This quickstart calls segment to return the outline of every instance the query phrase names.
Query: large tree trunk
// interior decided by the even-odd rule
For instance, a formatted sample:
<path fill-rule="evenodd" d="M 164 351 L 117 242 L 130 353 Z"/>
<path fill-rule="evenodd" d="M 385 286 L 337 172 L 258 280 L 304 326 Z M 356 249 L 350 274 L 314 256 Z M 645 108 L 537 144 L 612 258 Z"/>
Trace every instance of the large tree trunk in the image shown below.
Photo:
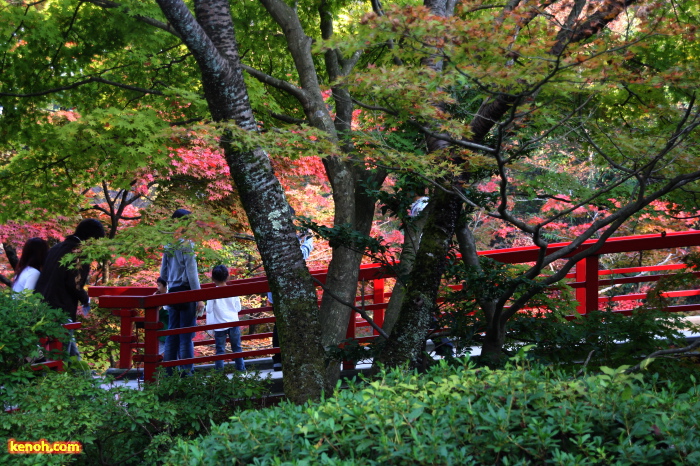
<path fill-rule="evenodd" d="M 392 294 L 385 313 L 384 319 L 383 330 L 390 336 L 398 319 L 405 295 L 406 289 L 405 284 L 414 268 L 415 261 L 425 225 L 429 216 L 430 208 L 425 208 L 423 212 L 408 225 L 404 232 L 404 240 L 401 251 L 400 261 L 396 268 L 397 280 L 392 290 Z"/>
<path fill-rule="evenodd" d="M 296 403 L 302 403 L 310 399 L 318 399 L 327 387 L 324 382 L 325 353 L 321 343 L 321 333 L 315 288 L 301 253 L 283 190 L 274 174 L 267 154 L 261 148 L 242 152 L 231 145 L 231 134 L 224 134 L 221 142 L 229 168 L 252 227 L 276 304 L 275 308 L 281 344 L 286 348 L 283 357 L 285 368 L 284 388 L 288 397 Z M 251 131 L 257 130 L 244 82 L 233 25 L 227 0 L 195 0 L 196 21 L 182 0 L 157 0 L 164 14 L 195 58 L 201 71 L 204 90 L 211 114 L 216 121 L 234 121 L 239 127 Z"/>
<path fill-rule="evenodd" d="M 324 159 L 324 164 L 333 192 L 334 208 L 334 226 L 348 225 L 361 235 L 369 235 L 374 214 L 375 200 L 365 195 L 362 183 L 373 178 L 379 184 L 385 175 L 369 172 L 361 162 L 353 160 L 354 147 L 351 139 L 353 103 L 349 93 L 343 86 L 334 85 L 332 89 L 335 106 L 335 116 L 333 120 L 323 99 L 319 80 L 311 50 L 312 39 L 306 35 L 296 10 L 281 0 L 259 0 L 264 6 L 283 31 L 298 74 L 301 90 L 294 95 L 302 105 L 307 118 L 313 126 L 326 132 L 330 140 L 338 143 L 345 154 L 349 155 L 348 160 L 332 157 Z M 333 255 L 329 266 L 325 286 L 334 293 L 324 293 L 321 305 L 322 342 L 325 348 L 336 346 L 344 339 L 352 310 L 342 302 L 354 302 L 362 253 L 344 245 L 333 245 Z M 329 82 L 336 82 L 351 70 L 357 58 L 344 59 L 338 51 L 333 49 L 325 51 L 324 58 Z M 323 0 L 318 5 L 321 32 L 324 39 L 330 39 L 333 34 L 333 3 Z M 327 385 L 334 386 L 339 376 L 339 363 L 328 364 L 326 379 Z"/>
<path fill-rule="evenodd" d="M 391 367 L 400 365 L 407 361 L 413 362 L 417 360 L 418 354 L 422 347 L 430 325 L 431 317 L 435 313 L 439 285 L 447 263 L 446 252 L 449 248 L 463 202 L 455 195 L 438 190 L 430 201 L 432 213 L 429 217 L 420 245 L 420 253 L 416 258 L 415 264 L 406 287 L 406 292 L 401 311 L 392 333 L 382 352 L 377 358 L 377 362 Z"/>
<path fill-rule="evenodd" d="M 332 259 L 329 265 L 326 284 L 340 300 L 333 297 L 328 293 L 324 294 L 321 306 L 321 313 L 323 332 L 323 342 L 325 347 L 336 346 L 344 339 L 350 318 L 353 311 L 340 301 L 354 303 L 358 283 L 359 269 L 363 254 L 341 244 L 333 247 Z M 351 174 L 353 180 L 335 179 L 333 194 L 335 205 L 335 212 L 334 221 L 336 226 L 347 224 L 351 225 L 354 230 L 363 235 L 369 235 L 374 214 L 375 201 L 354 190 L 360 189 L 353 168 L 344 162 L 345 167 L 340 171 Z M 330 169 L 328 173 L 337 174 L 336 170 Z M 334 378 L 331 372 L 329 378 Z"/>
<path fill-rule="evenodd" d="M 492 319 L 487 325 L 481 352 L 481 360 L 490 365 L 498 365 L 502 359 L 503 353 L 503 347 L 505 340 L 507 321 L 503 322 L 499 319 Z"/>

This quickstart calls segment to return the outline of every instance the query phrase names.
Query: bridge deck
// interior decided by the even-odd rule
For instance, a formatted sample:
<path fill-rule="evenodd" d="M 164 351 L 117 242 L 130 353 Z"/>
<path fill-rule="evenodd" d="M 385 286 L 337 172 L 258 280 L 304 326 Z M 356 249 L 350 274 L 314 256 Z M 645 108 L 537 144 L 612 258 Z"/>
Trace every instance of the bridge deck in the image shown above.
<path fill-rule="evenodd" d="M 263 358 L 259 359 L 246 360 L 246 366 L 250 374 L 258 373 L 260 377 L 264 379 L 269 378 L 271 385 L 271 395 L 278 395 L 283 393 L 282 385 L 283 371 L 272 369 L 272 358 Z M 144 385 L 143 379 L 137 378 L 138 374 L 142 374 L 142 370 L 132 370 L 130 374 L 126 377 L 116 380 L 111 383 L 103 383 L 102 388 L 107 389 L 115 387 L 125 387 L 133 389 L 142 389 Z M 355 373 L 369 370 L 372 366 L 371 361 L 357 364 L 354 370 L 350 371 L 344 371 L 344 376 L 351 376 Z M 690 331 L 686 330 L 682 331 L 689 343 L 700 338 L 700 326 L 698 331 Z M 206 371 L 213 370 L 213 364 L 195 366 L 195 370 L 200 371 Z M 700 316 L 691 316 L 684 319 L 695 325 L 700 325 Z M 478 356 L 481 352 L 481 347 L 475 346 L 470 349 L 471 356 Z M 233 362 L 225 362 L 230 365 L 233 370 Z M 437 359 L 441 359 L 441 356 L 433 355 Z"/>

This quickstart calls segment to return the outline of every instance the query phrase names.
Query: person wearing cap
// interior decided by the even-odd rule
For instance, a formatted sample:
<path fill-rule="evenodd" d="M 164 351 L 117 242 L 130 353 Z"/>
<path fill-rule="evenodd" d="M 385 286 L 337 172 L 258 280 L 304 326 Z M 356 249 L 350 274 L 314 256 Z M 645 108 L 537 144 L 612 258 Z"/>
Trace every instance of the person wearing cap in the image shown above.
<path fill-rule="evenodd" d="M 168 293 L 200 289 L 200 285 L 194 245 L 191 241 L 180 240 L 179 242 L 166 245 L 162 259 L 160 275 L 167 283 Z M 168 329 L 175 329 L 196 326 L 197 312 L 204 309 L 205 303 L 201 301 L 174 304 L 170 305 Z M 179 359 L 189 359 L 194 357 L 194 332 L 167 336 L 165 344 L 164 361 L 170 361 Z M 192 375 L 194 364 L 181 364 L 181 376 Z M 185 209 L 178 209 L 172 214 L 172 219 L 180 219 L 192 213 Z M 167 374 L 172 376 L 172 367 L 167 367 Z"/>

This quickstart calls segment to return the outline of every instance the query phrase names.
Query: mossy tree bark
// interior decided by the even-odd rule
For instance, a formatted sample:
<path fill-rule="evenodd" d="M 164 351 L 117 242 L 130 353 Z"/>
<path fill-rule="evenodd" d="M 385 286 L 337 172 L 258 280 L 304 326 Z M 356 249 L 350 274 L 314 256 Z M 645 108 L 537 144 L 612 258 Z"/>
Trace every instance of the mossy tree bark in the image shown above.
<path fill-rule="evenodd" d="M 406 291 L 406 284 L 414 268 L 417 251 L 418 251 L 424 229 L 429 215 L 429 206 L 422 211 L 420 215 L 407 225 L 404 234 L 404 241 L 401 250 L 400 262 L 396 267 L 397 280 L 393 288 L 390 300 L 387 307 L 384 319 L 383 330 L 390 335 L 398 319 L 405 295 Z"/>
<path fill-rule="evenodd" d="M 447 260 L 446 252 L 449 248 L 462 205 L 462 201 L 458 196 L 438 190 L 430 201 L 432 214 L 429 218 L 422 237 L 420 247 L 421 254 L 417 256 L 412 272 L 408 281 L 402 307 L 391 335 L 382 352 L 377 358 L 377 362 L 390 367 L 401 365 L 407 361 L 412 362 L 416 361 L 423 344 L 430 325 L 431 317 L 436 309 L 438 291 Z"/>
<path fill-rule="evenodd" d="M 267 153 L 258 147 L 244 152 L 233 147 L 229 134 L 224 134 L 221 143 L 233 178 L 252 227 L 276 304 L 275 308 L 280 339 L 286 350 L 283 354 L 286 375 L 284 380 L 285 392 L 294 402 L 302 403 L 310 399 L 318 399 L 327 387 L 324 380 L 325 364 L 325 353 L 321 343 L 321 331 L 314 285 L 301 253 L 285 195 L 273 171 Z M 247 131 L 257 131 L 257 125 L 247 95 L 228 0 L 195 1 L 195 18 L 182 0 L 158 0 L 161 10 L 195 58 L 202 74 L 202 82 L 210 111 L 215 121 L 231 121 Z"/>

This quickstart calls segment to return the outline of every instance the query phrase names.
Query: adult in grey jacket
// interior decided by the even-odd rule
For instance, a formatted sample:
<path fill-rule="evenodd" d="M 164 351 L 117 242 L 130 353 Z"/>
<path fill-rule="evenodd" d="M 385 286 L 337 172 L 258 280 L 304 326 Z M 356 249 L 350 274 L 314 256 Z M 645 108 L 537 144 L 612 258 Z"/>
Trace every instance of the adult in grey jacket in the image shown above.
<path fill-rule="evenodd" d="M 162 260 L 160 275 L 167 282 L 169 293 L 181 291 L 196 290 L 200 288 L 196 258 L 192 241 L 181 241 L 166 245 Z M 184 333 L 185 334 L 169 335 L 165 340 L 164 361 L 170 361 L 180 359 L 194 358 L 194 347 L 193 342 L 194 332 Z M 204 309 L 204 302 L 190 302 L 171 305 L 169 313 L 169 329 L 176 329 L 196 326 L 197 311 Z M 178 209 L 173 213 L 172 218 L 179 219 L 191 213 L 184 209 Z M 181 375 L 191 374 L 193 370 L 193 364 L 185 364 L 180 366 L 183 372 Z M 172 376 L 172 367 L 167 367 L 167 373 Z"/>

